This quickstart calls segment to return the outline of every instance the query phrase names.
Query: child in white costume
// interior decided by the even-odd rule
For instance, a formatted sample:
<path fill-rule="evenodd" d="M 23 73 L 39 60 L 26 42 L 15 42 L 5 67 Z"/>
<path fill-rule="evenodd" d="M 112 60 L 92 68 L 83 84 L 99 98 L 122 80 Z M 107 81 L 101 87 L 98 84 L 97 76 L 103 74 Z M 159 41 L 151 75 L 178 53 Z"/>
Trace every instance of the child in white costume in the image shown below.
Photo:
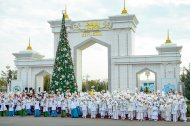
<path fill-rule="evenodd" d="M 142 101 L 138 100 L 137 103 L 137 108 L 136 113 L 137 111 L 136 119 L 140 121 L 143 121 L 144 118 L 143 113 L 143 105 Z"/>
<path fill-rule="evenodd" d="M 158 119 L 158 107 L 155 101 L 152 108 L 152 120 L 157 121 Z"/>
<path fill-rule="evenodd" d="M 180 119 L 185 122 L 187 121 L 186 112 L 187 114 L 187 106 L 184 99 L 183 99 L 181 104 L 180 111 L 181 116 Z"/>
<path fill-rule="evenodd" d="M 133 110 L 134 106 L 134 102 L 132 98 L 129 100 L 128 113 L 128 119 L 133 120 L 134 116 L 133 115 L 134 108 Z"/>
<path fill-rule="evenodd" d="M 178 116 L 177 118 L 178 113 L 177 115 L 178 109 L 179 105 L 178 107 L 178 101 L 176 100 L 174 100 L 172 104 L 172 110 L 173 122 L 177 122 L 177 121 Z"/>
<path fill-rule="evenodd" d="M 87 114 L 87 102 L 86 101 L 82 101 L 82 117 L 85 118 L 86 118 Z"/>
<path fill-rule="evenodd" d="M 38 98 L 36 98 L 35 100 L 34 107 L 34 111 L 35 109 L 34 114 L 35 117 L 39 117 L 40 115 L 40 107 L 39 103 L 40 105 Z"/>
<path fill-rule="evenodd" d="M 165 107 L 165 120 L 167 121 L 171 121 L 171 104 L 168 102 Z"/>
<path fill-rule="evenodd" d="M 113 118 L 114 120 L 118 120 L 119 118 L 119 112 L 118 107 L 118 103 L 119 102 L 115 101 L 113 103 Z"/>
<path fill-rule="evenodd" d="M 16 104 L 16 113 L 17 115 L 21 115 L 21 101 L 19 99 Z"/>
<path fill-rule="evenodd" d="M 21 109 L 22 107 L 21 112 L 21 116 L 25 116 L 26 114 L 26 101 L 24 99 L 21 103 Z"/>
<path fill-rule="evenodd" d="M 92 100 L 91 106 L 90 111 L 91 109 L 91 119 L 95 119 L 96 117 L 97 109 L 96 108 L 96 104 L 94 100 Z"/>
<path fill-rule="evenodd" d="M 106 103 L 105 100 L 102 100 L 100 103 L 100 108 L 99 106 L 101 117 L 102 118 L 106 117 L 105 116 L 106 107 Z"/>
<path fill-rule="evenodd" d="M 71 112 L 71 117 L 74 118 L 78 118 L 79 116 L 79 115 L 77 107 L 77 103 L 75 99 L 73 98 L 72 98 L 70 106 Z"/>
<path fill-rule="evenodd" d="M 124 100 L 126 101 L 124 101 L 125 105 L 125 115 L 129 116 L 128 115 L 128 110 L 129 102 L 129 98 L 125 98 Z"/>
<path fill-rule="evenodd" d="M 135 95 L 134 99 L 133 110 L 133 116 L 136 117 L 137 115 L 137 99 Z"/>
<path fill-rule="evenodd" d="M 165 119 L 165 105 L 162 103 L 161 102 L 160 109 L 161 120 Z"/>
<path fill-rule="evenodd" d="M 89 97 L 86 97 L 87 103 L 87 107 L 88 105 L 87 110 L 87 115 L 91 115 L 91 112 L 92 100 L 91 101 Z"/>
<path fill-rule="evenodd" d="M 148 119 L 151 120 L 152 119 L 152 115 L 153 109 L 152 110 L 153 107 L 151 102 L 149 102 L 148 105 Z"/>
<path fill-rule="evenodd" d="M 54 100 L 53 99 L 52 104 L 51 108 L 52 106 L 52 111 L 51 116 L 53 117 L 57 117 L 57 111 L 56 110 L 57 106 L 57 102 Z"/>
<path fill-rule="evenodd" d="M 145 121 L 148 116 L 148 105 L 144 100 L 143 105 L 143 117 Z"/>
<path fill-rule="evenodd" d="M 6 111 L 7 109 L 5 103 L 5 99 L 2 99 L 0 103 L 1 106 L 0 111 L 0 116 L 5 116 L 6 115 Z"/>
<path fill-rule="evenodd" d="M 66 112 L 67 114 L 67 106 L 68 108 L 67 104 L 67 100 L 65 99 L 64 98 L 61 102 L 61 117 L 66 117 L 67 116 Z"/>
<path fill-rule="evenodd" d="M 67 116 L 69 113 L 69 108 L 68 99 L 69 98 L 65 97 L 64 101 L 65 107 L 65 111 Z"/>
<path fill-rule="evenodd" d="M 57 102 L 57 113 L 60 114 L 61 114 L 61 97 L 60 95 L 57 99 L 56 104 Z"/>
<path fill-rule="evenodd" d="M 44 99 L 39 99 L 40 103 L 40 112 L 42 110 L 43 113 L 44 102 Z M 41 98 L 41 97 L 40 96 L 40 98 Z"/>
<path fill-rule="evenodd" d="M 26 102 L 26 111 L 27 115 L 31 115 L 32 114 L 31 109 L 31 104 L 32 104 L 30 99 L 27 97 Z"/>
<path fill-rule="evenodd" d="M 69 97 L 67 98 L 68 108 L 68 112 L 71 116 L 71 105 L 72 101 L 70 100 L 73 98 Z"/>
<path fill-rule="evenodd" d="M 124 99 L 120 102 L 120 111 L 121 119 L 124 120 L 125 120 L 126 116 L 125 114 L 126 110 L 126 107 Z"/>
<path fill-rule="evenodd" d="M 110 119 L 112 116 L 113 111 L 112 108 L 112 101 L 113 100 L 109 99 L 108 104 L 108 115 Z"/>
<path fill-rule="evenodd" d="M 14 104 L 13 100 L 10 100 L 9 103 L 9 116 L 14 116 Z"/>
<path fill-rule="evenodd" d="M 48 115 L 48 102 L 46 98 L 45 98 L 43 102 L 43 113 L 44 117 L 47 117 Z"/>

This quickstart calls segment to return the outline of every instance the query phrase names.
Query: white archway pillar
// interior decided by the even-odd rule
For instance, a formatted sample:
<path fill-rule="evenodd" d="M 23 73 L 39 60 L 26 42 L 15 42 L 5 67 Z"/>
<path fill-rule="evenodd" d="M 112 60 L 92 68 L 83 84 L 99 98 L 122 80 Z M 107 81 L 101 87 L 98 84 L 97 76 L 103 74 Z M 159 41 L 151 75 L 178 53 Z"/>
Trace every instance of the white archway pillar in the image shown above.
<path fill-rule="evenodd" d="M 78 91 L 82 91 L 82 50 L 81 49 L 77 49 L 76 52 L 76 69 L 75 67 L 76 71 L 76 82 L 78 86 Z"/>

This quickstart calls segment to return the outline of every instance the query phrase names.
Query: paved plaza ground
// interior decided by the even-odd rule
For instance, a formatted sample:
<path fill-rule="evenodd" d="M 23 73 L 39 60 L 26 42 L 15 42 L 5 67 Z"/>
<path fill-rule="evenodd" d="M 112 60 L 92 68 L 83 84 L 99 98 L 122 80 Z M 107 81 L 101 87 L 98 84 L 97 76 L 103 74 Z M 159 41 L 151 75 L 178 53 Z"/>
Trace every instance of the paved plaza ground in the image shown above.
<path fill-rule="evenodd" d="M 156 122 L 150 121 L 145 121 L 141 122 L 134 120 L 135 121 L 123 120 L 125 121 L 120 120 L 102 119 L 92 119 L 86 118 L 88 119 L 76 118 L 77 119 L 68 118 L 54 117 L 56 118 L 50 117 L 35 117 L 31 116 L 29 117 L 0 117 L 0 126 L 190 126 L 190 122 L 185 122 L 187 123 L 181 122 L 177 122 L 177 123 L 161 121 Z"/>

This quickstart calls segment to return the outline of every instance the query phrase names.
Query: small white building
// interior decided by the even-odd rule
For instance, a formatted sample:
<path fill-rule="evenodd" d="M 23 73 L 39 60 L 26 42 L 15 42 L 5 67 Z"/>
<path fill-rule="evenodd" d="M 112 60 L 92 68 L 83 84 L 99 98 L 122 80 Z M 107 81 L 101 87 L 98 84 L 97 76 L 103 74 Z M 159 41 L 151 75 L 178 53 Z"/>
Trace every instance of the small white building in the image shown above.
<path fill-rule="evenodd" d="M 135 15 L 123 12 L 123 14 L 109 17 L 105 19 L 86 20 L 80 21 L 73 21 L 67 17 L 66 21 L 66 25 L 68 34 L 68 39 L 70 43 L 71 50 L 75 68 L 76 78 L 79 89 L 77 90 L 81 91 L 82 87 L 82 50 L 83 50 L 96 43 L 100 44 L 108 48 L 108 79 L 109 85 L 108 87 L 110 91 L 117 89 L 129 89 L 133 91 L 137 88 L 140 89 L 139 75 L 145 71 L 150 71 L 155 74 L 155 90 L 162 90 L 164 86 L 169 83 L 174 85 L 177 90 L 180 90 L 179 84 L 180 80 L 180 72 L 181 54 L 180 54 L 182 47 L 172 43 L 169 38 L 169 34 L 165 43 L 155 49 L 158 51 L 158 55 L 134 55 L 135 32 L 138 24 L 138 21 Z M 13 54 L 15 57 L 15 64 L 18 71 L 17 80 L 12 81 L 11 88 L 12 91 L 20 89 L 20 90 L 24 90 L 26 88 L 31 88 L 38 92 L 44 90 L 44 77 L 49 74 L 51 79 L 53 69 L 54 59 L 43 59 L 44 56 L 34 51 L 29 43 L 28 49 Z M 51 27 L 54 38 L 54 56 L 55 56 L 59 40 L 61 25 L 61 20 L 48 21 Z"/>

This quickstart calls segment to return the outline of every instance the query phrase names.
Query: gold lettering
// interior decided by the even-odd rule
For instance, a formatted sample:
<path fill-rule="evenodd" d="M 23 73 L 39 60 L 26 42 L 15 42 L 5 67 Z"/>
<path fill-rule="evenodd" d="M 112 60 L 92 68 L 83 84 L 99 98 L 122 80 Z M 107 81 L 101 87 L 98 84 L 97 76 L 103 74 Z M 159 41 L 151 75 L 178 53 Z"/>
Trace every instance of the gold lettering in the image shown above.
<path fill-rule="evenodd" d="M 102 36 L 102 32 L 98 31 L 94 31 L 96 32 L 85 32 L 81 34 L 82 37 L 95 36 Z"/>

